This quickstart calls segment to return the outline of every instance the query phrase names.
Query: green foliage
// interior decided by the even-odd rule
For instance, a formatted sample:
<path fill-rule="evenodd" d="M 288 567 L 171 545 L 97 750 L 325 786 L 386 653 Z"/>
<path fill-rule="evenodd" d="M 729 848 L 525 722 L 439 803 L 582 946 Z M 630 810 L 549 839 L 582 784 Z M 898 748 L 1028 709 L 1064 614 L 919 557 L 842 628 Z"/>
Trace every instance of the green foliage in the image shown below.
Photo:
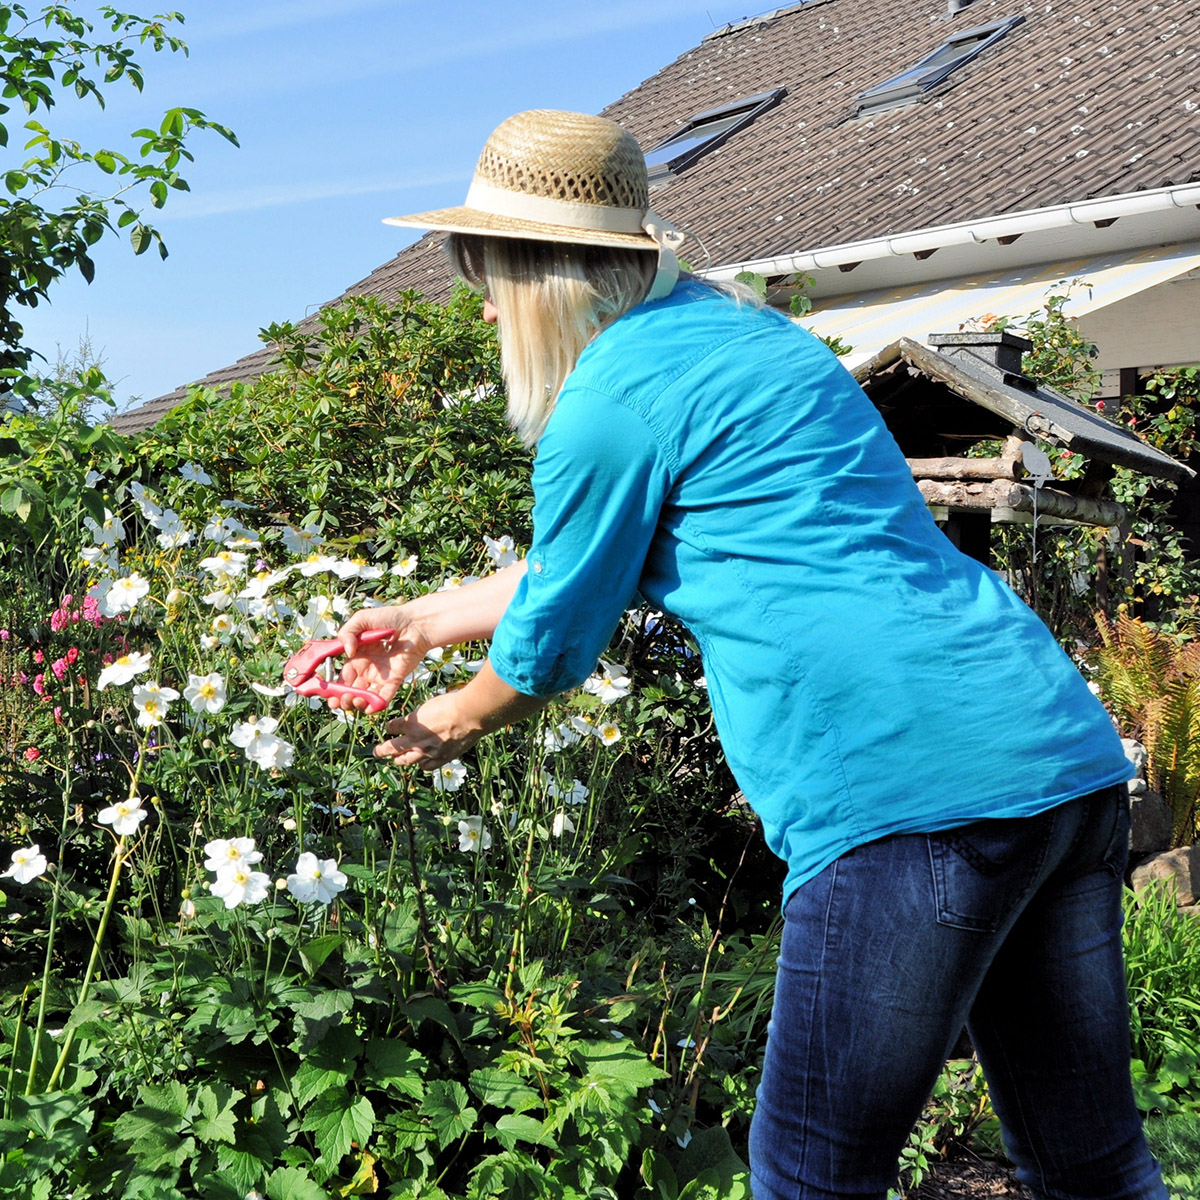
<path fill-rule="evenodd" d="M 1147 753 L 1146 779 L 1152 789 L 1162 795 L 1172 810 L 1172 846 L 1191 845 L 1196 836 L 1197 806 L 1200 801 L 1200 644 L 1160 632 L 1141 621 L 1121 614 L 1115 623 L 1097 614 L 1100 643 L 1087 657 L 1102 697 L 1122 729 L 1145 746 Z"/>
<path fill-rule="evenodd" d="M 1161 1164 L 1170 1200 L 1192 1200 L 1200 1191 L 1200 1114 L 1189 1112 L 1151 1118 L 1145 1124 L 1144 1129 L 1151 1151 Z"/>
<path fill-rule="evenodd" d="M 1200 1108 L 1200 925 L 1192 915 L 1180 912 L 1172 889 L 1157 884 L 1127 896 L 1123 939 L 1132 1021 L 1135 1093 L 1143 1110 L 1176 1111 L 1181 1104 Z"/>
<path fill-rule="evenodd" d="M 94 20 L 80 15 L 69 3 L 53 3 L 32 12 L 23 4 L 0 5 L 0 74 L 4 83 L 0 112 L 0 145 L 8 146 L 11 133 L 20 137 L 28 157 L 2 175 L 5 195 L 0 199 L 0 379 L 15 380 L 30 361 L 31 351 L 22 345 L 23 330 L 14 314 L 14 306 L 33 306 L 46 297 L 50 284 L 74 267 L 90 282 L 95 271 L 90 249 L 107 234 L 127 228 L 133 250 L 139 255 L 154 244 L 165 258 L 166 249 L 158 232 L 128 200 L 133 192 L 145 193 L 154 209 L 164 205 L 171 190 L 188 189 L 178 168 L 193 157 L 186 143 L 196 129 L 212 129 L 236 145 L 234 134 L 193 108 L 171 107 L 156 128 L 133 131 L 129 154 L 110 148 L 87 149 L 75 140 L 54 134 L 42 118 L 66 97 L 105 104 L 101 87 L 124 80 L 140 92 L 143 85 L 142 67 L 134 56 L 139 48 L 186 53 L 186 46 L 170 27 L 183 21 L 177 12 L 147 19 L 101 5 Z M 28 118 L 17 132 L 8 115 L 16 103 Z M 95 39 L 96 23 L 107 28 L 110 40 Z M 57 198 L 65 192 L 72 197 L 65 203 Z"/>

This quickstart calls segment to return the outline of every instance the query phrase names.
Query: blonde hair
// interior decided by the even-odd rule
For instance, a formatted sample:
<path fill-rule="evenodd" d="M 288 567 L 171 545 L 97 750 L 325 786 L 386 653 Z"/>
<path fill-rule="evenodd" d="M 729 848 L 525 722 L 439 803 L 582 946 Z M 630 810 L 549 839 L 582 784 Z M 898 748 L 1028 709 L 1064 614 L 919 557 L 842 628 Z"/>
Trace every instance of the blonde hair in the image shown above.
<path fill-rule="evenodd" d="M 506 385 L 509 421 L 530 447 L 540 438 L 563 385 L 585 347 L 599 332 L 643 300 L 653 284 L 657 263 L 657 251 L 453 233 L 446 240 L 446 252 L 456 272 L 472 286 L 486 289 L 498 313 L 502 371 Z"/>

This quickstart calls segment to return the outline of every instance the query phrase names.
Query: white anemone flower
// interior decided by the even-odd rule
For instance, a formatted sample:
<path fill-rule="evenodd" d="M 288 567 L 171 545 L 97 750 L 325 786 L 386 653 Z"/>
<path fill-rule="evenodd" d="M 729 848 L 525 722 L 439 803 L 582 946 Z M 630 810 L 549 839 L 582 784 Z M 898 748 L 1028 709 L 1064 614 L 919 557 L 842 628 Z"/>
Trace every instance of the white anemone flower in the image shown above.
<path fill-rule="evenodd" d="M 222 580 L 232 579 L 244 573 L 247 566 L 248 558 L 246 554 L 238 551 L 230 550 L 222 550 L 216 554 L 202 559 L 199 564 L 202 569 Z"/>
<path fill-rule="evenodd" d="M 88 516 L 84 518 L 84 524 L 92 533 L 95 544 L 102 547 L 111 547 L 117 545 L 124 539 L 125 533 L 122 521 L 105 507 L 103 523 L 97 523 L 94 518 Z"/>
<path fill-rule="evenodd" d="M 321 554 L 311 553 L 297 568 L 303 577 L 310 578 L 318 574 L 334 571 L 340 560 L 332 556 Z"/>
<path fill-rule="evenodd" d="M 582 805 L 586 800 L 589 794 L 589 790 L 579 779 L 574 779 L 569 787 L 563 788 L 552 778 L 547 778 L 545 783 L 547 794 L 551 799 L 560 800 L 575 806 Z"/>
<path fill-rule="evenodd" d="M 80 549 L 80 560 L 95 571 L 115 572 L 119 566 L 119 558 L 116 550 L 97 545 Z"/>
<path fill-rule="evenodd" d="M 189 462 L 177 469 L 180 477 L 186 481 L 196 483 L 207 486 L 212 484 L 212 479 L 199 465 Z"/>
<path fill-rule="evenodd" d="M 485 535 L 483 539 L 487 555 L 497 568 L 503 568 L 519 561 L 519 556 L 516 552 L 514 542 L 511 536 L 505 535 L 498 539 L 493 539 Z"/>
<path fill-rule="evenodd" d="M 263 855 L 255 848 L 255 840 L 250 837 L 236 837 L 231 839 L 212 839 L 204 845 L 204 852 L 207 857 L 204 864 L 206 869 L 218 873 L 235 866 L 249 867 L 261 861 Z"/>
<path fill-rule="evenodd" d="M 169 549 L 181 547 L 191 542 L 194 538 L 193 532 L 185 526 L 178 514 L 171 510 L 165 510 L 157 520 L 152 523 L 159 532 L 156 539 L 161 547 Z"/>
<path fill-rule="evenodd" d="M 286 768 L 294 759 L 294 747 L 274 734 L 278 724 L 276 718 L 264 717 L 252 722 L 240 722 L 235 724 L 229 736 L 232 743 L 243 749 L 248 760 L 265 769 Z"/>
<path fill-rule="evenodd" d="M 413 574 L 418 566 L 419 560 L 419 556 L 415 554 L 410 554 L 402 557 L 391 569 L 391 574 L 398 577 L 405 578 Z"/>
<path fill-rule="evenodd" d="M 101 483 L 106 482 L 106 476 L 91 468 L 87 473 L 84 480 L 84 486 L 90 489 L 94 489 Z"/>
<path fill-rule="evenodd" d="M 453 760 L 436 769 L 433 773 L 431 779 L 432 786 L 436 791 L 444 793 L 452 793 L 460 789 L 467 776 L 467 767 L 459 760 Z"/>
<path fill-rule="evenodd" d="M 46 872 L 49 862 L 41 852 L 38 844 L 31 845 L 14 851 L 11 856 L 11 864 L 7 871 L 0 873 L 0 877 L 11 878 L 20 885 L 28 884 Z"/>
<path fill-rule="evenodd" d="M 350 609 L 347 603 L 341 596 L 318 595 L 309 599 L 306 611 L 296 617 L 296 628 L 308 640 L 332 638 Z"/>
<path fill-rule="evenodd" d="M 621 740 L 621 733 L 618 726 L 610 722 L 598 724 L 595 728 L 594 736 L 606 746 L 611 746 Z"/>
<path fill-rule="evenodd" d="M 150 814 L 142 807 L 143 802 L 141 797 L 135 796 L 131 798 L 119 801 L 101 810 L 96 818 L 99 823 L 110 825 L 118 836 L 131 836 L 137 834 L 140 823 Z"/>
<path fill-rule="evenodd" d="M 631 688 L 631 682 L 625 668 L 602 661 L 599 664 L 599 670 L 585 681 L 583 690 L 598 697 L 604 704 L 610 704 L 629 695 Z"/>
<path fill-rule="evenodd" d="M 445 578 L 437 591 L 455 590 L 477 581 L 478 577 L 473 575 L 452 575 Z"/>
<path fill-rule="evenodd" d="M 557 838 L 561 837 L 566 833 L 575 833 L 575 824 L 564 810 L 556 813 L 552 820 L 551 830 L 552 836 Z"/>
<path fill-rule="evenodd" d="M 221 898 L 224 902 L 226 909 L 232 910 L 242 904 L 257 904 L 269 895 L 271 888 L 271 879 L 266 873 L 250 870 L 243 866 L 234 866 L 220 872 L 211 887 L 212 894 Z"/>
<path fill-rule="evenodd" d="M 291 527 L 285 527 L 281 534 L 281 538 L 288 552 L 298 556 L 314 552 L 325 544 L 325 539 L 320 533 L 316 525 L 309 524 L 298 530 Z"/>
<path fill-rule="evenodd" d="M 97 690 L 102 691 L 110 684 L 121 685 L 129 683 L 138 675 L 148 670 L 151 662 L 151 654 L 147 652 L 122 655 L 102 670 L 97 680 Z"/>
<path fill-rule="evenodd" d="M 135 571 L 128 576 L 112 580 L 102 597 L 98 597 L 100 610 L 103 615 L 110 618 L 126 612 L 133 612 L 138 603 L 150 592 L 150 582 Z"/>
<path fill-rule="evenodd" d="M 581 740 L 582 734 L 569 723 L 562 723 L 553 728 L 544 730 L 542 735 L 543 749 L 548 753 L 556 753 L 576 744 Z"/>
<path fill-rule="evenodd" d="M 183 692 L 183 697 L 190 705 L 195 713 L 206 712 L 212 715 L 222 710 L 226 702 L 226 683 L 220 672 L 212 672 L 205 675 L 197 675 L 189 672 L 188 683 Z"/>
<path fill-rule="evenodd" d="M 226 611 L 233 603 L 233 594 L 226 589 L 217 589 L 202 596 L 202 602 L 219 611 Z"/>
<path fill-rule="evenodd" d="M 458 825 L 459 838 L 458 849 L 463 852 L 472 852 L 476 853 L 488 850 L 492 844 L 491 834 L 483 827 L 483 816 L 472 816 L 459 820 Z"/>
<path fill-rule="evenodd" d="M 143 728 L 149 729 L 159 726 L 166 718 L 170 703 L 180 697 L 180 693 L 173 688 L 161 686 L 154 681 L 134 687 L 132 695 L 133 702 L 138 711 L 137 724 Z"/>
<path fill-rule="evenodd" d="M 328 905 L 348 884 L 348 877 L 339 870 L 337 861 L 333 859 L 320 860 L 312 852 L 304 852 L 298 858 L 295 871 L 287 877 L 287 889 L 301 903 L 319 902 Z"/>

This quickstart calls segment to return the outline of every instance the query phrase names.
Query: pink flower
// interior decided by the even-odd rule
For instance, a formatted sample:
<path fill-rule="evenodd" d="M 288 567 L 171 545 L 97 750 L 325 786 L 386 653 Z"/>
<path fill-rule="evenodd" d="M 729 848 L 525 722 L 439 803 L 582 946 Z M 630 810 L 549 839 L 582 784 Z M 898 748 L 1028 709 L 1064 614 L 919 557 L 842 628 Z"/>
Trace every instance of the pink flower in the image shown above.
<path fill-rule="evenodd" d="M 53 663 L 51 668 L 57 680 L 61 682 L 65 679 L 68 669 L 68 663 L 66 658 L 60 658 Z"/>
<path fill-rule="evenodd" d="M 30 762 L 35 761 L 41 757 L 41 753 L 39 749 L 31 746 L 25 750 L 24 755 L 25 759 Z"/>
<path fill-rule="evenodd" d="M 0 629 L 0 641 L 5 641 L 9 640 L 10 636 L 10 632 L 6 629 Z"/>
<path fill-rule="evenodd" d="M 1097 411 L 1104 411 L 1105 405 L 1104 400 L 1098 400 L 1096 403 L 1096 407 Z"/>
<path fill-rule="evenodd" d="M 54 722 L 60 726 L 62 722 L 62 711 L 61 706 L 56 706 L 53 711 Z"/>
<path fill-rule="evenodd" d="M 66 653 L 65 660 L 68 665 L 74 664 L 78 657 L 80 651 L 75 647 L 71 647 Z"/>
<path fill-rule="evenodd" d="M 33 660 L 35 664 L 42 664 L 44 660 L 43 652 L 39 649 L 34 651 Z"/>
<path fill-rule="evenodd" d="M 44 673 L 39 673 L 34 679 L 33 684 L 33 688 L 36 694 L 41 695 L 46 695 L 45 680 Z"/>

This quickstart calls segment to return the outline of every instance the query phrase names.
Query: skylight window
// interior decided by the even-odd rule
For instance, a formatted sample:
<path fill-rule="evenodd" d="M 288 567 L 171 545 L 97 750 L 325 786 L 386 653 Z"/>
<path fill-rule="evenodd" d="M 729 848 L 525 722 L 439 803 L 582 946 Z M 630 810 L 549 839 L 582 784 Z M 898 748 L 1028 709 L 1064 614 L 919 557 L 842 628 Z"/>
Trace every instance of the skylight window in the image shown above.
<path fill-rule="evenodd" d="M 859 94 L 856 98 L 855 116 L 889 109 L 912 101 L 973 59 L 985 49 L 1001 39 L 1013 28 L 1024 22 L 1025 17 L 1018 15 L 951 35 L 938 47 L 909 69 Z"/>
<path fill-rule="evenodd" d="M 762 113 L 777 105 L 786 93 L 786 89 L 779 88 L 696 114 L 679 130 L 650 149 L 645 155 L 650 185 L 661 184 L 720 146 L 751 123 Z"/>

